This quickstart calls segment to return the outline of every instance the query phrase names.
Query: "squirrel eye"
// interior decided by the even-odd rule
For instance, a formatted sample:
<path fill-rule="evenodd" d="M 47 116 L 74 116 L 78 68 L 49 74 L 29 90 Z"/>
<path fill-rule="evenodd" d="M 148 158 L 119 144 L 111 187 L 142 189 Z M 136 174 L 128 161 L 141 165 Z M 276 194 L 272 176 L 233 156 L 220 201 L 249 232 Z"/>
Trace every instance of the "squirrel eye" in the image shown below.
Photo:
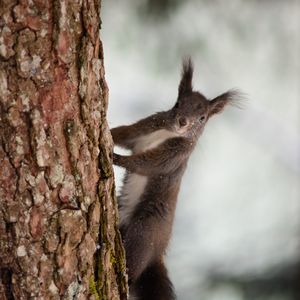
<path fill-rule="evenodd" d="M 183 127 L 187 125 L 187 119 L 184 117 L 180 117 L 178 121 L 181 128 L 182 127 Z"/>
<path fill-rule="evenodd" d="M 201 124 L 204 123 L 205 119 L 205 116 L 204 115 L 200 117 L 199 120 L 199 121 Z"/>

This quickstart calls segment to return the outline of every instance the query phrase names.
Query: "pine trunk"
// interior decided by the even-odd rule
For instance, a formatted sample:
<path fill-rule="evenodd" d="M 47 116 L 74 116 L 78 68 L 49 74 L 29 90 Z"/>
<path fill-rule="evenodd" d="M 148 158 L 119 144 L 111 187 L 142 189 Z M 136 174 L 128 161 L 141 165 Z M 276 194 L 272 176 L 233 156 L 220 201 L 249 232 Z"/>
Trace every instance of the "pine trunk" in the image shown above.
<path fill-rule="evenodd" d="M 0 2 L 0 226 L 0 299 L 127 299 L 124 254 L 116 224 L 117 216 L 111 155 L 112 151 L 112 140 L 106 120 L 108 92 L 104 77 L 103 50 L 99 36 L 100 24 L 100 0 L 69 1 L 65 0 L 27 0 L 19 1 L 5 0 Z"/>

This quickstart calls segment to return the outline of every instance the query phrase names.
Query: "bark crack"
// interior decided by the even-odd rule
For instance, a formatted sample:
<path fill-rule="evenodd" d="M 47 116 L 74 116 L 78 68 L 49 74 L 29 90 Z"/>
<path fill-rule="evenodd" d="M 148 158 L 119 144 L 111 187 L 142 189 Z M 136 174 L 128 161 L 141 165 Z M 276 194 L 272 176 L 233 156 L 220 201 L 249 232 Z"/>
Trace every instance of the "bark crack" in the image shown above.
<path fill-rule="evenodd" d="M 12 290 L 13 287 L 12 282 L 12 275 L 13 273 L 11 269 L 7 268 L 1 268 L 0 271 L 0 284 L 2 283 L 3 287 L 4 285 L 4 290 L 6 298 L 6 300 L 15 300 Z"/>

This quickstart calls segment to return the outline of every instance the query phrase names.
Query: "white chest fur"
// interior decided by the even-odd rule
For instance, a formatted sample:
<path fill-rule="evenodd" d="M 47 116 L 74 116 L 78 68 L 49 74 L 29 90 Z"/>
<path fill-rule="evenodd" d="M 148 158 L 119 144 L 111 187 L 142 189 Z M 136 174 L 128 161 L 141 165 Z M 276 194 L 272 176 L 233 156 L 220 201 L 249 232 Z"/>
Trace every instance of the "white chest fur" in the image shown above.
<path fill-rule="evenodd" d="M 133 173 L 130 173 L 127 178 L 122 190 L 121 207 L 119 212 L 120 216 L 120 226 L 128 223 L 134 210 L 140 199 L 144 191 L 147 184 L 148 177 Z M 178 136 L 178 134 L 164 129 L 160 129 L 149 134 L 136 139 L 134 148 L 133 149 L 133 153 L 137 153 L 152 149 L 158 146 L 165 141 L 170 138 Z"/>
<path fill-rule="evenodd" d="M 147 135 L 139 137 L 136 141 L 133 150 L 134 153 L 141 152 L 152 149 L 156 147 L 168 139 L 174 137 L 178 136 L 178 134 L 165 129 L 161 129 L 156 131 L 155 131 Z"/>

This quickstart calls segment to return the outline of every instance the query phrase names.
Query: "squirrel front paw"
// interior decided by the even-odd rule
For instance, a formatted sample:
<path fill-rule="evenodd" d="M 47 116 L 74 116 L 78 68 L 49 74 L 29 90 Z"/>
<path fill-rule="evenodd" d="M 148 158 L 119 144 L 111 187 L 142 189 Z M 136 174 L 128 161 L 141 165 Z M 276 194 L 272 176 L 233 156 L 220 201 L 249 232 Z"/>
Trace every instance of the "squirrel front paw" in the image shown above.
<path fill-rule="evenodd" d="M 118 165 L 120 165 L 118 163 L 120 160 L 120 155 L 119 155 L 115 153 L 113 153 L 113 164 Z"/>
<path fill-rule="evenodd" d="M 113 164 L 121 167 L 126 167 L 126 157 L 115 153 L 113 153 Z"/>

